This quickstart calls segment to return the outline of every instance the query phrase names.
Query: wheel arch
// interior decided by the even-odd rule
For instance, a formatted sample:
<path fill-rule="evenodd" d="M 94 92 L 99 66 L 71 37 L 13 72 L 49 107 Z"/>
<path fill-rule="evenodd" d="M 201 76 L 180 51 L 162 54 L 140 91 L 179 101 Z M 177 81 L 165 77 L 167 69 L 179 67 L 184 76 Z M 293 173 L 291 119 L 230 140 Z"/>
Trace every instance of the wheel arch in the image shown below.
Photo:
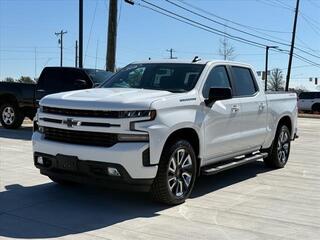
<path fill-rule="evenodd" d="M 171 144 L 178 139 L 180 139 L 188 141 L 192 146 L 195 152 L 195 153 L 197 160 L 197 166 L 198 170 L 200 169 L 201 161 L 200 154 L 201 150 L 200 145 L 201 144 L 200 139 L 199 133 L 193 128 L 191 127 L 186 127 L 178 129 L 177 129 L 170 133 L 166 140 L 161 154 L 162 154 L 164 150 L 167 146 Z"/>
<path fill-rule="evenodd" d="M 291 134 L 292 136 L 293 131 L 292 127 L 293 125 L 291 117 L 288 115 L 284 115 L 286 116 L 282 116 L 279 120 L 277 126 L 277 130 L 280 126 L 285 125 L 288 127 Z"/>
<path fill-rule="evenodd" d="M 320 111 L 320 102 L 315 102 L 317 103 L 313 103 L 311 107 L 312 112 L 313 111 L 318 111 L 316 110 Z"/>
<path fill-rule="evenodd" d="M 4 94 L 1 94 L 0 97 L 0 105 L 4 104 L 5 103 L 9 103 L 18 104 L 18 100 L 15 95 L 8 93 Z"/>

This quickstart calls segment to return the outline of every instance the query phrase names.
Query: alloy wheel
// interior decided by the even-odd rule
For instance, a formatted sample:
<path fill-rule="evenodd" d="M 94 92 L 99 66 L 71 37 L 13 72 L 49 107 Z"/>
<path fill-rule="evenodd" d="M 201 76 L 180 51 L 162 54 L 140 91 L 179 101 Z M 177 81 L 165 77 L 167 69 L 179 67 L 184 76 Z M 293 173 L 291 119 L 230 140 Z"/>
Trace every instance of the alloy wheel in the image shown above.
<path fill-rule="evenodd" d="M 288 132 L 284 130 L 282 130 L 279 135 L 277 146 L 277 153 L 279 161 L 283 164 L 285 164 L 288 158 L 289 152 L 290 142 L 290 138 Z"/>
<path fill-rule="evenodd" d="M 168 186 L 172 194 L 177 197 L 181 197 L 185 195 L 189 191 L 193 176 L 193 165 L 191 156 L 189 152 L 184 148 L 180 148 L 173 152 L 173 153 L 170 158 L 168 166 L 167 179 Z"/>
<path fill-rule="evenodd" d="M 7 124 L 8 125 L 12 125 L 14 121 L 15 117 L 15 113 L 13 108 L 9 106 L 7 107 L 5 107 L 2 112 L 2 116 L 3 122 Z"/>

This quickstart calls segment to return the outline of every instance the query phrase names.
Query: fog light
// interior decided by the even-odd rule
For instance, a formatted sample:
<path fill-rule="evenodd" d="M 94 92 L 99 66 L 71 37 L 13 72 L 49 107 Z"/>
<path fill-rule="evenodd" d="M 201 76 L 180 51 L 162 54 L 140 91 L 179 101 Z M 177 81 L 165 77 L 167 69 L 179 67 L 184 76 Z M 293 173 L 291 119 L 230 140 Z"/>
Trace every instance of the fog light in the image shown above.
<path fill-rule="evenodd" d="M 121 176 L 121 175 L 117 169 L 115 168 L 109 167 L 108 170 L 108 175 L 113 176 Z"/>
<path fill-rule="evenodd" d="M 40 126 L 38 126 L 38 130 L 40 133 L 44 133 L 44 127 Z"/>
<path fill-rule="evenodd" d="M 39 156 L 37 159 L 37 163 L 41 165 L 43 165 L 44 161 L 43 162 L 43 157 Z"/>

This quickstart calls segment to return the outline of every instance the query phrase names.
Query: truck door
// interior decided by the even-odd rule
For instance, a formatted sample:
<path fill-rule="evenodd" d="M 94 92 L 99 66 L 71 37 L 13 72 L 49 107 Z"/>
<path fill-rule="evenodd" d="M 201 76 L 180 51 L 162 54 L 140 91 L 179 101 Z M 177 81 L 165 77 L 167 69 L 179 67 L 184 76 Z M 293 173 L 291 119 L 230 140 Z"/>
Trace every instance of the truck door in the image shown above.
<path fill-rule="evenodd" d="M 210 108 L 205 107 L 206 114 L 204 118 L 204 133 L 205 153 L 206 163 L 211 163 L 222 157 L 226 157 L 230 155 L 235 155 L 242 149 L 241 134 L 242 131 L 241 126 L 241 118 L 240 120 L 241 108 L 239 99 L 231 99 L 216 101 Z M 208 97 L 210 87 L 230 87 L 232 90 L 232 86 L 226 66 L 221 65 L 213 67 L 208 75 L 202 91 L 203 96 L 206 100 Z"/>
<path fill-rule="evenodd" d="M 260 148 L 264 141 L 266 135 L 267 129 L 267 112 L 266 97 L 264 92 L 259 90 L 259 87 L 253 74 L 251 69 L 243 67 L 235 66 L 231 67 L 232 72 L 233 80 L 235 88 L 235 96 L 241 104 L 241 111 L 239 112 L 240 122 L 241 127 L 242 131 L 241 145 L 249 151 Z"/>

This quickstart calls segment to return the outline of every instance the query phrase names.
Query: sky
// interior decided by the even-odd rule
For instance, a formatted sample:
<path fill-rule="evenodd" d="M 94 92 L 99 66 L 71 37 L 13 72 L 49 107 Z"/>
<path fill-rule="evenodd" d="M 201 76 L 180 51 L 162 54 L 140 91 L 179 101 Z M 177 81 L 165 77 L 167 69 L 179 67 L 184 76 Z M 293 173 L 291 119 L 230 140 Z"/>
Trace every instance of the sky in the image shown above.
<path fill-rule="evenodd" d="M 68 32 L 64 36 L 64 66 L 75 66 L 75 42 L 78 38 L 78 0 L 0 0 L 0 79 L 7 77 L 17 78 L 23 76 L 38 77 L 45 66 L 58 66 L 60 62 L 60 54 L 58 38 L 54 33 L 63 30 Z M 141 0 L 135 0 L 136 4 L 132 6 L 123 1 L 119 0 L 118 13 L 117 55 L 116 62 L 117 67 L 123 67 L 131 62 L 140 60 L 169 58 L 168 48 L 174 49 L 174 56 L 180 59 L 192 60 L 196 55 L 203 59 L 210 60 L 223 58 L 218 54 L 221 37 L 213 33 L 191 26 L 145 8 L 140 5 L 149 5 Z M 220 31 L 267 45 L 277 45 L 284 50 L 289 50 L 289 46 L 279 44 L 251 36 L 235 30 L 236 29 L 286 44 L 290 44 L 292 35 L 292 28 L 294 16 L 295 0 L 184 0 L 185 3 L 190 4 L 226 20 L 216 18 L 203 12 L 198 12 L 207 17 L 207 20 L 175 6 L 164 0 L 146 0 L 146 1 Z M 106 44 L 109 0 L 84 0 L 84 67 L 105 69 Z M 306 52 L 295 50 L 297 54 L 315 63 L 320 64 L 320 0 L 301 0 L 298 20 L 296 46 Z M 309 81 L 310 77 L 318 77 L 320 82 L 320 66 L 314 66 L 294 57 L 292 69 L 290 87 L 303 86 L 311 91 L 315 89 L 314 83 Z M 257 71 L 265 69 L 265 49 L 252 46 L 233 40 L 228 40 L 235 50 L 235 61 L 250 63 Z M 278 68 L 282 69 L 285 77 L 288 64 L 288 55 L 280 52 L 269 51 L 269 69 Z M 198 11 L 176 0 L 171 1 L 194 11 Z M 226 26 L 219 25 L 210 20 L 218 21 Z M 246 26 L 235 25 L 234 23 L 241 24 Z"/>

